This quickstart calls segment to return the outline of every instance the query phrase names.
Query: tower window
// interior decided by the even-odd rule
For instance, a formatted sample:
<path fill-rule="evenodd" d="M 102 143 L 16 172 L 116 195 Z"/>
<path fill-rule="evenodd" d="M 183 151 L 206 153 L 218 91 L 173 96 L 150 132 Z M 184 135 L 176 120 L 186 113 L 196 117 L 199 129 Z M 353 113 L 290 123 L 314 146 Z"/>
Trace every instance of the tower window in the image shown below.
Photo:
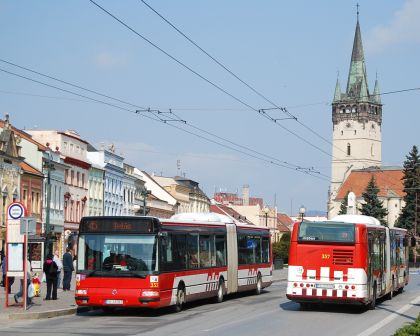
<path fill-rule="evenodd" d="M 341 132 L 341 135 L 343 135 L 343 129 Z"/>
<path fill-rule="evenodd" d="M 373 158 L 374 154 L 374 144 L 371 144 L 371 155 Z"/>
<path fill-rule="evenodd" d="M 355 129 L 354 132 L 355 136 L 357 132 Z"/>
<path fill-rule="evenodd" d="M 347 156 L 350 156 L 351 154 L 351 146 L 349 142 L 347 145 Z"/>

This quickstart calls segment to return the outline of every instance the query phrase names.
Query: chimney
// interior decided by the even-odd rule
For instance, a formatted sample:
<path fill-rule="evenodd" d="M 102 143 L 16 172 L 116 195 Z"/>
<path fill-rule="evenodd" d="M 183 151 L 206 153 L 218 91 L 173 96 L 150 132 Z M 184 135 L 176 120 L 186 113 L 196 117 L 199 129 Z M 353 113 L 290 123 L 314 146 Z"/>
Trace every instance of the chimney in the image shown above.
<path fill-rule="evenodd" d="M 243 205 L 248 206 L 249 204 L 249 185 L 244 185 L 242 191 Z"/>

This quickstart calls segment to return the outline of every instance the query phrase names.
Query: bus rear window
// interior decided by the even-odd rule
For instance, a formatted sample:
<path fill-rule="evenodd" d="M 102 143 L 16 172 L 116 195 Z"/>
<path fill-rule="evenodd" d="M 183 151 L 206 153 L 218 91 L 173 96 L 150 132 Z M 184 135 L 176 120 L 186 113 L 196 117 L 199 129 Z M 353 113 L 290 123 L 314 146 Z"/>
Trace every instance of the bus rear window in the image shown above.
<path fill-rule="evenodd" d="M 303 222 L 299 224 L 298 241 L 301 242 L 328 242 L 351 243 L 355 243 L 355 225 L 348 223 L 320 222 Z"/>

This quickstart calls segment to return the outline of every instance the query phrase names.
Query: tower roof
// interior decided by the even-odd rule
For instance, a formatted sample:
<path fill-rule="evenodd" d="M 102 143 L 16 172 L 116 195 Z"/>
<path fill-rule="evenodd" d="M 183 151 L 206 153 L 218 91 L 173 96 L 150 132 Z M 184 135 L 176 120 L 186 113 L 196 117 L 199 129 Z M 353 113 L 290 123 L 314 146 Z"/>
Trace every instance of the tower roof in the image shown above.
<path fill-rule="evenodd" d="M 346 94 L 348 98 L 352 98 L 360 100 L 368 100 L 369 96 L 369 92 L 368 88 L 366 71 L 362 41 L 360 29 L 359 18 L 357 21 L 355 33 L 352 53 L 349 72 L 347 84 Z"/>

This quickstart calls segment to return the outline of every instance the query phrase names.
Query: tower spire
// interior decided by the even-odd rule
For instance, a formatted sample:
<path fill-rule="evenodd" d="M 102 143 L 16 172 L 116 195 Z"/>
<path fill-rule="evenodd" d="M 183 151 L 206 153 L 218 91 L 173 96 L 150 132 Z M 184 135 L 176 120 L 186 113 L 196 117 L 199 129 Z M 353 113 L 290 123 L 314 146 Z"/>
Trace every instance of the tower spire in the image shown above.
<path fill-rule="evenodd" d="M 361 35 L 360 29 L 359 18 L 359 10 L 357 6 L 357 21 L 354 39 L 352 54 L 351 59 L 348 79 L 347 84 L 346 93 L 349 98 L 357 99 L 359 101 L 367 101 L 369 97 L 369 92 L 367 82 L 367 78 L 364 58 L 364 54 Z"/>
<path fill-rule="evenodd" d="M 339 81 L 339 76 L 337 73 L 337 79 L 335 91 L 334 96 L 333 102 L 337 102 L 341 100 L 341 89 Z"/>

